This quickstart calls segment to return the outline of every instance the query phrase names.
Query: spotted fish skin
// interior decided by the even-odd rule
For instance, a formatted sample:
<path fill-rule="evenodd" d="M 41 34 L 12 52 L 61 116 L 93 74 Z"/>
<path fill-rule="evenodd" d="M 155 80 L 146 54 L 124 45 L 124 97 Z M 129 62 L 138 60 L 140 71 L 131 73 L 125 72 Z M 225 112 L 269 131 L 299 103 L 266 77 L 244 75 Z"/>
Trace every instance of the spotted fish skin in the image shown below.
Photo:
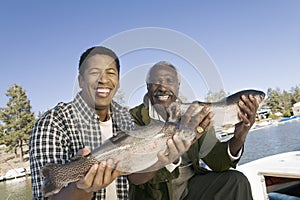
<path fill-rule="evenodd" d="M 73 158 L 70 160 L 72 161 L 65 164 L 51 164 L 51 163 L 44 166 L 40 171 L 41 176 L 44 177 L 42 188 L 41 188 L 43 193 L 45 197 L 47 197 L 57 193 L 70 182 L 74 182 L 78 180 L 82 177 L 83 177 L 85 173 L 82 173 L 88 171 L 92 165 L 98 163 L 98 161 L 92 157 L 90 156 L 85 157 L 83 156 L 77 156 Z"/>

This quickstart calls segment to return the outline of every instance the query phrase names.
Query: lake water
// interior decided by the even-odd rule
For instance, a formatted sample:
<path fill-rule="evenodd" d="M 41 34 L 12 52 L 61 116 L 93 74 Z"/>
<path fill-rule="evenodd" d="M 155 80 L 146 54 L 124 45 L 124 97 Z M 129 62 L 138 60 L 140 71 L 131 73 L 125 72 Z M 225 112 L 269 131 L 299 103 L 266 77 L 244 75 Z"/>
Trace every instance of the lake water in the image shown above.
<path fill-rule="evenodd" d="M 244 153 L 241 159 L 239 164 L 241 164 L 267 156 L 290 151 L 300 151 L 300 120 L 295 120 L 275 125 L 274 125 L 257 130 L 250 131 L 248 134 L 245 145 Z"/>
<path fill-rule="evenodd" d="M 280 124 L 249 132 L 245 145 L 245 148 L 243 156 L 240 161 L 240 165 L 241 164 L 260 158 L 267 156 L 290 151 L 300 150 L 300 120 L 291 122 L 287 122 L 283 124 Z M 25 178 L 16 179 L 4 182 L 0 182 L 0 200 L 27 200 L 31 199 L 31 188 L 30 177 Z"/>
<path fill-rule="evenodd" d="M 31 178 L 29 177 L 21 177 L 23 178 L 14 179 L 2 182 L 0 182 L 0 200 L 28 200 L 32 199 L 31 190 Z"/>

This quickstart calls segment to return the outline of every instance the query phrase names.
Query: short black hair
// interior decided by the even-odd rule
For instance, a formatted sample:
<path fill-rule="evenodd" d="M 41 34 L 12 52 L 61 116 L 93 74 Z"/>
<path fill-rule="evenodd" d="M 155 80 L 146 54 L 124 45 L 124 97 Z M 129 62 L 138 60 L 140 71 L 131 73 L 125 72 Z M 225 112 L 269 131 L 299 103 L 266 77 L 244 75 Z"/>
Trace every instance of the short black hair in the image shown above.
<path fill-rule="evenodd" d="M 113 58 L 116 64 L 117 70 L 119 75 L 120 73 L 120 64 L 119 59 L 115 52 L 114 53 L 111 49 L 101 46 L 95 46 L 86 50 L 81 56 L 79 61 L 79 65 L 78 70 L 79 70 L 79 74 L 83 74 L 83 71 L 84 73 L 86 67 L 84 63 L 89 57 L 99 54 L 105 55 L 109 56 Z"/>

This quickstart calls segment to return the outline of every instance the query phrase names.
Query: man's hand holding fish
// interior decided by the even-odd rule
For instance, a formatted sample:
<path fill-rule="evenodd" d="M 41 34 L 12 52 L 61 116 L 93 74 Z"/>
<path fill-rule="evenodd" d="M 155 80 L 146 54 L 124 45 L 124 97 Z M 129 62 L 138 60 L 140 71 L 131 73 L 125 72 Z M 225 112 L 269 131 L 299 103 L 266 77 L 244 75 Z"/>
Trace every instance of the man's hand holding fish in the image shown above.
<path fill-rule="evenodd" d="M 106 187 L 115 180 L 115 178 L 122 174 L 121 173 L 121 172 L 117 170 L 113 163 L 114 163 L 112 159 L 108 159 L 107 161 L 104 161 L 93 165 L 84 177 L 83 177 L 76 182 L 76 186 L 80 189 L 84 189 L 87 193 L 94 192 Z M 86 148 L 79 150 L 78 155 L 79 156 L 87 156 L 90 154 L 90 150 L 86 146 Z"/>

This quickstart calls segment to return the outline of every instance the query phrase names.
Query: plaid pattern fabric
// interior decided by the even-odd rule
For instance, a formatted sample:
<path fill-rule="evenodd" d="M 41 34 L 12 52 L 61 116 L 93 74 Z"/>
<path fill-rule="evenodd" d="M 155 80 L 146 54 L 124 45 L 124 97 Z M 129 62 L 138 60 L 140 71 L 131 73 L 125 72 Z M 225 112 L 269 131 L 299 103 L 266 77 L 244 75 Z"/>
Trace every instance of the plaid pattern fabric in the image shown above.
<path fill-rule="evenodd" d="M 81 149 L 85 146 L 89 146 L 92 150 L 102 144 L 102 140 L 99 120 L 98 115 L 94 113 L 92 109 L 89 108 L 78 93 L 71 103 L 60 103 L 55 107 L 47 112 L 35 123 L 30 136 L 30 164 L 32 179 L 32 187 L 33 199 L 48 199 L 43 197 L 41 191 L 42 179 L 39 174 L 40 169 L 47 163 L 56 163 L 63 164 L 70 161 L 71 158 Z M 113 131 L 114 135 L 121 130 L 132 130 L 134 126 L 131 116 L 126 108 L 122 107 L 113 101 L 111 104 L 111 115 L 113 123 Z M 128 199 L 128 182 L 126 176 L 119 176 L 116 183 L 118 199 Z M 101 200 L 105 200 L 105 189 L 102 189 L 95 193 L 93 199 Z"/>

